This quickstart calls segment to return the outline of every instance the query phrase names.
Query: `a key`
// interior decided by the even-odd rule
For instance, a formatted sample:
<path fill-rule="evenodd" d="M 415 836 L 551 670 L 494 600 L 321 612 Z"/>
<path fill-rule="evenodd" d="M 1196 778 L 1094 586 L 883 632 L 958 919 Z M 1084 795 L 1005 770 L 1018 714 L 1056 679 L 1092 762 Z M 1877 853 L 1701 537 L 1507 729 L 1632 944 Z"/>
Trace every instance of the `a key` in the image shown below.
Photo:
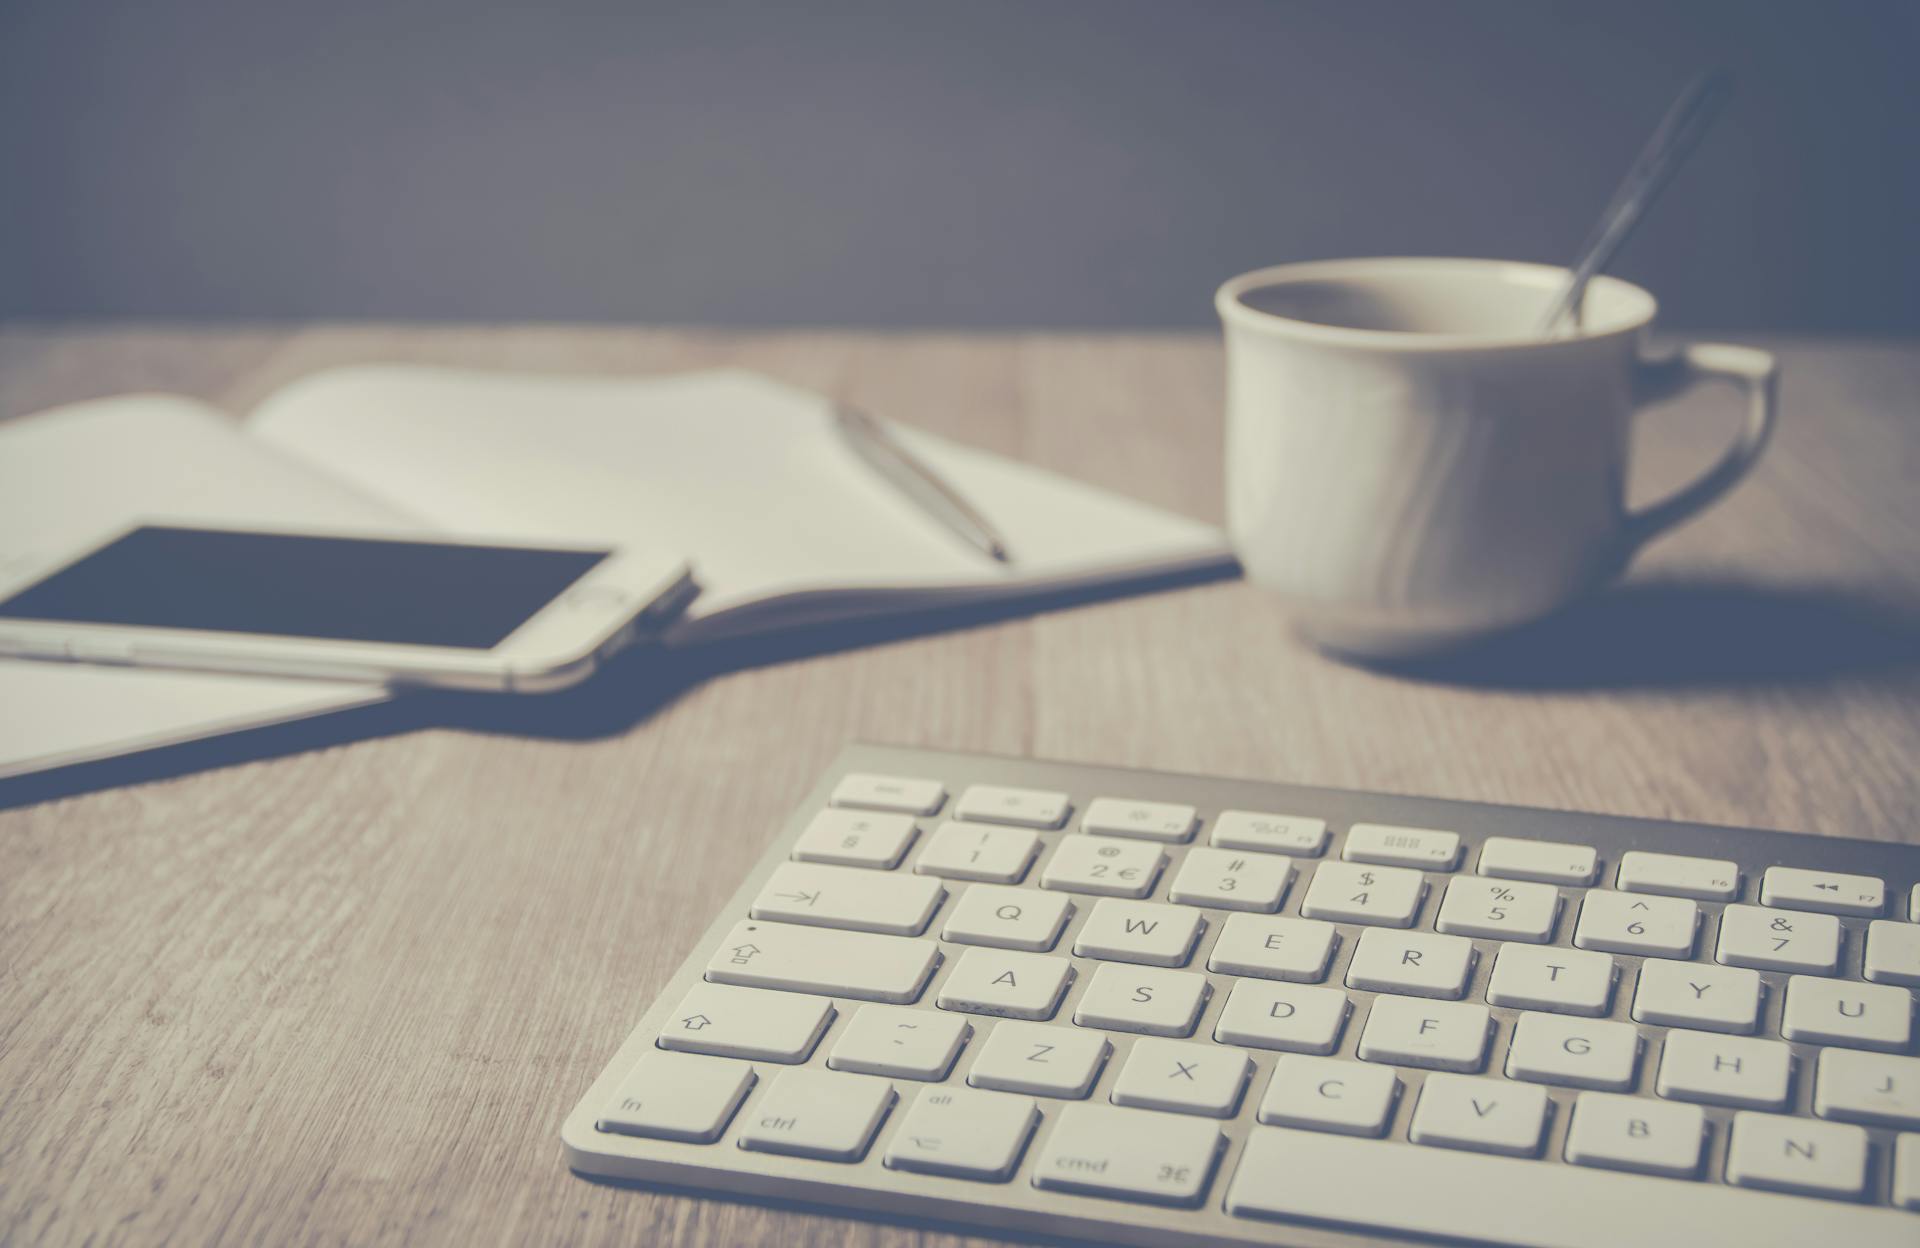
<path fill-rule="evenodd" d="M 1515 1156 L 1533 1156 L 1538 1153 L 1547 1118 L 1548 1099 L 1543 1088 L 1501 1079 L 1442 1073 L 1428 1074 L 1415 1107 L 1408 1138 L 1415 1143 Z"/>
<path fill-rule="evenodd" d="M 1888 920 L 1875 920 L 1869 923 L 1863 967 L 1865 978 L 1873 982 L 1920 988 L 1920 924 Z"/>
<path fill-rule="evenodd" d="M 795 844 L 792 855 L 795 860 L 874 869 L 889 870 L 898 865 L 917 834 L 917 825 L 911 815 L 870 812 L 852 809 L 827 809 L 817 813 Z"/>
<path fill-rule="evenodd" d="M 1021 881 L 1041 850 L 1041 838 L 1030 830 L 945 821 L 936 829 L 915 861 L 914 869 L 918 874 L 976 881 L 1011 884 Z"/>
<path fill-rule="evenodd" d="M 1579 948 L 1656 957 L 1683 958 L 1692 954 L 1698 925 L 1698 906 L 1692 901 L 1673 897 L 1651 896 L 1596 889 L 1583 895 L 1573 943 Z"/>
<path fill-rule="evenodd" d="M 923 1087 L 897 1126 L 882 1160 L 888 1168 L 985 1181 L 1003 1181 L 1011 1176 L 1039 1120 L 1039 1109 L 1030 1098 L 953 1086 Z"/>
<path fill-rule="evenodd" d="M 890 1083 L 873 1077 L 813 1069 L 791 1069 L 777 1074 L 767 1092 L 744 1118 L 738 1144 L 745 1149 L 846 1162 L 863 1158 L 877 1129 L 896 1099 Z"/>
<path fill-rule="evenodd" d="M 936 814 L 945 800 L 946 790 L 938 781 L 862 773 L 849 773 L 837 783 L 830 799 L 831 806 L 928 816 Z"/>
<path fill-rule="evenodd" d="M 1038 1154 L 1032 1182 L 1041 1188 L 1183 1207 L 1198 1205 L 1204 1194 L 1223 1138 L 1217 1126 L 1205 1119 L 1097 1104 L 1076 1104 L 1063 1107 Z"/>
<path fill-rule="evenodd" d="M 1401 1084 L 1391 1067 L 1299 1054 L 1285 1054 L 1276 1061 L 1269 1086 L 1256 1114 L 1261 1123 L 1364 1136 L 1380 1136 L 1390 1122 Z"/>
<path fill-rule="evenodd" d="M 1346 978 L 1348 986 L 1365 990 L 1436 998 L 1457 999 L 1463 995 L 1476 958 L 1473 943 L 1463 937 L 1428 933 L 1370 929 L 1360 933 Z"/>
<path fill-rule="evenodd" d="M 1499 948 L 1485 994 L 1489 1003 L 1503 1007 L 1550 1011 L 1589 1016 L 1604 1016 L 1610 1010 L 1617 969 L 1613 959 L 1604 953 L 1572 949 L 1509 944 Z"/>
<path fill-rule="evenodd" d="M 1598 854 L 1591 846 L 1492 836 L 1482 844 L 1477 870 L 1480 875 L 1504 879 L 1582 886 L 1590 885 L 1598 875 Z"/>
<path fill-rule="evenodd" d="M 1723 908 L 1715 960 L 1728 965 L 1761 969 L 1797 971 L 1818 974 L 1833 974 L 1838 968 L 1842 938 L 1841 924 L 1834 916 L 1735 904 Z"/>
<path fill-rule="evenodd" d="M 1190 1036 L 1211 991 L 1205 976 L 1191 972 L 1108 963 L 1097 966 L 1076 1008 L 1073 1021 L 1081 1026 L 1169 1037 Z"/>
<path fill-rule="evenodd" d="M 1884 881 L 1872 876 L 1776 866 L 1767 868 L 1762 877 L 1761 900 L 1764 905 L 1855 916 L 1877 916 L 1884 910 L 1886 887 Z"/>
<path fill-rule="evenodd" d="M 834 1015 L 833 1003 L 820 997 L 703 983 L 688 992 L 663 1026 L 658 1042 L 663 1048 L 687 1052 L 781 1063 L 805 1062 Z"/>
<path fill-rule="evenodd" d="M 1397 867 L 1330 861 L 1320 864 L 1309 885 L 1301 909 L 1303 916 L 1334 921 L 1404 928 L 1414 924 L 1425 890 L 1425 879 L 1420 871 Z"/>
<path fill-rule="evenodd" d="M 1634 1019 L 1640 1022 L 1741 1034 L 1757 1030 L 1763 989 L 1761 978 L 1753 970 L 1649 958 L 1642 963 L 1631 1012 Z"/>
<path fill-rule="evenodd" d="M 976 784 L 965 790 L 955 804 L 955 814 L 958 819 L 1051 830 L 1064 825 L 1072 808 L 1066 793 Z"/>
<path fill-rule="evenodd" d="M 1097 901 L 1075 940 L 1073 952 L 1078 956 L 1159 966 L 1184 966 L 1205 925 L 1204 917 L 1190 909 L 1158 903 L 1107 898 Z"/>
<path fill-rule="evenodd" d="M 1328 1054 L 1336 1049 L 1352 1006 L 1346 994 L 1335 988 L 1242 980 L 1233 985 L 1215 1028 L 1214 1038 L 1221 1043 L 1308 1054 Z"/>
<path fill-rule="evenodd" d="M 1009 1021 L 996 1024 L 984 1042 L 968 1075 L 968 1083 L 976 1087 L 1029 1094 L 1078 1099 L 1088 1095 L 1111 1051 L 1111 1043 L 1098 1032 L 1051 1024 Z"/>
<path fill-rule="evenodd" d="M 599 1131 L 704 1144 L 719 1138 L 755 1080 L 753 1068 L 745 1063 L 683 1053 L 655 1050 L 641 1056 L 595 1124 Z"/>
<path fill-rule="evenodd" d="M 1254 1066 L 1246 1053 L 1238 1048 L 1148 1037 L 1135 1041 L 1110 1095 L 1114 1104 L 1221 1118 L 1233 1117 Z"/>
<path fill-rule="evenodd" d="M 1329 836 L 1325 819 L 1234 810 L 1222 812 L 1213 821 L 1210 843 L 1217 848 L 1277 853 L 1311 857 L 1322 854 Z"/>
<path fill-rule="evenodd" d="M 1788 1040 L 1899 1052 L 1908 1049 L 1912 1039 L 1913 994 L 1904 989 L 1887 985 L 1864 984 L 1797 975 L 1789 977 L 1780 1032 Z"/>
<path fill-rule="evenodd" d="M 1536 943 L 1544 943 L 1552 937 L 1560 906 L 1560 892 L 1551 885 L 1523 882 L 1507 882 L 1483 877 L 1461 876 L 1449 881 L 1437 916 L 1436 927 L 1441 932 L 1464 936 Z"/>
<path fill-rule="evenodd" d="M 926 1010 L 875 1004 L 861 1005 L 837 1039 L 826 1063 L 831 1069 L 885 1077 L 930 1080 L 944 1079 L 968 1040 L 970 1028 L 964 1019 Z"/>
<path fill-rule="evenodd" d="M 1791 1047 L 1779 1041 L 1677 1030 L 1666 1033 L 1656 1081 L 1658 1095 L 1676 1100 L 1759 1109 L 1784 1108 L 1788 1102 L 1793 1068 Z"/>
<path fill-rule="evenodd" d="M 1640 1045 L 1639 1029 L 1627 1023 L 1527 1011 L 1516 1020 L 1505 1069 L 1509 1078 L 1599 1090 L 1630 1091 L 1635 1084 Z"/>
<path fill-rule="evenodd" d="M 1234 914 L 1225 919 L 1208 961 L 1207 968 L 1217 973 L 1314 983 L 1324 979 L 1338 936 L 1335 926 L 1320 920 Z"/>
<path fill-rule="evenodd" d="M 1805 1195 L 1855 1198 L 1865 1187 L 1869 1139 L 1862 1128 L 1780 1115 L 1744 1111 L 1734 1114 L 1726 1165 L 1727 1182 L 1744 1187 L 1756 1187 Z"/>
<path fill-rule="evenodd" d="M 938 944 L 932 941 L 758 921 L 737 923 L 708 963 L 705 978 L 712 982 L 905 1004 L 917 998 L 941 958 Z"/>
<path fill-rule="evenodd" d="M 1645 851 L 1628 851 L 1621 856 L 1616 878 L 1616 888 L 1623 892 L 1657 894 L 1701 900 L 1732 901 L 1738 898 L 1741 878 L 1738 865 L 1732 861 L 1675 855 Z"/>
<path fill-rule="evenodd" d="M 943 1009 L 1008 1018 L 1036 1020 L 1052 1017 L 1075 974 L 1070 960 L 1062 957 L 985 948 L 969 948 L 962 953 L 937 995 L 937 1005 Z"/>
<path fill-rule="evenodd" d="M 1143 898 L 1151 892 L 1167 857 L 1158 844 L 1129 842 L 1104 837 L 1072 835 L 1061 838 L 1041 875 L 1042 888 L 1118 897 Z"/>
<path fill-rule="evenodd" d="M 944 898 L 945 890 L 938 879 L 836 866 L 786 861 L 777 866 L 749 910 L 752 918 L 897 935 L 916 935 L 923 931 Z"/>
<path fill-rule="evenodd" d="M 1698 1173 L 1706 1129 L 1704 1112 L 1697 1106 L 1601 1092 L 1582 1092 L 1575 1102 L 1565 1147 L 1565 1159 L 1578 1165 L 1592 1166 L 1689 1179 Z"/>
<path fill-rule="evenodd" d="M 1082 832 L 1172 843 L 1185 842 L 1191 838 L 1197 824 L 1196 813 L 1192 806 L 1170 803 L 1128 800 L 1102 797 L 1089 803 L 1081 819 Z"/>
<path fill-rule="evenodd" d="M 1342 856 L 1346 861 L 1440 871 L 1451 870 L 1457 863 L 1460 852 L 1460 837 L 1454 832 L 1376 824 L 1355 824 L 1349 830 Z"/>
<path fill-rule="evenodd" d="M 1882 1054 L 1830 1047 L 1819 1052 L 1815 1075 L 1814 1112 L 1821 1117 L 1843 1121 L 1912 1129 L 1920 1128 L 1920 1058 Z"/>
<path fill-rule="evenodd" d="M 1068 897 L 1035 890 L 988 884 L 968 885 L 948 913 L 940 936 L 950 942 L 1038 952 L 1052 950 L 1075 908 Z"/>
<path fill-rule="evenodd" d="M 1426 1000 L 1395 996 L 1375 997 L 1356 1052 L 1362 1060 L 1465 1073 L 1477 1072 L 1483 1066 L 1493 1022 L 1488 1008 L 1478 1004 Z"/>
<path fill-rule="evenodd" d="M 1169 890 L 1169 899 L 1175 903 L 1240 911 L 1273 912 L 1280 909 L 1292 876 L 1292 860 L 1283 856 L 1206 848 L 1190 849 Z"/>

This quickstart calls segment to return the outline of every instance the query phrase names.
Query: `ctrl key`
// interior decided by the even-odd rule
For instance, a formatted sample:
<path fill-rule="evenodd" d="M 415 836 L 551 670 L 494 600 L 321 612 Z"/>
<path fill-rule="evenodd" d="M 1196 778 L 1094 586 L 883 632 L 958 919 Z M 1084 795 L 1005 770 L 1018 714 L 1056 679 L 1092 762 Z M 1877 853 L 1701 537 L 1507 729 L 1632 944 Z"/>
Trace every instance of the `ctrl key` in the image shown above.
<path fill-rule="evenodd" d="M 1064 1106 L 1034 1168 L 1033 1184 L 1040 1188 L 1175 1206 L 1196 1206 L 1205 1194 L 1223 1137 L 1213 1122 L 1183 1116 L 1093 1104 Z"/>
<path fill-rule="evenodd" d="M 865 1155 L 875 1133 L 896 1099 L 891 1084 L 880 1078 L 812 1069 L 794 1069 L 781 1072 L 745 1120 L 739 1138 L 741 1148 L 844 1162 L 857 1161 Z"/>
<path fill-rule="evenodd" d="M 660 1138 L 693 1143 L 710 1143 L 721 1135 L 756 1078 L 751 1065 L 721 1058 L 658 1050 L 641 1057 L 595 1125 L 602 1132 Z"/>

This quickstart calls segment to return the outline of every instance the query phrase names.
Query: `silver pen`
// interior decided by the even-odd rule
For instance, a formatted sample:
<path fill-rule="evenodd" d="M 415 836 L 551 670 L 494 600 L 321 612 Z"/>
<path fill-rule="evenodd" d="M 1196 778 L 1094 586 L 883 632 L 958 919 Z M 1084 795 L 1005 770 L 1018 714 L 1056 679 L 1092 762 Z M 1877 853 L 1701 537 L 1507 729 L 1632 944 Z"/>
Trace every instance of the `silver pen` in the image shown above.
<path fill-rule="evenodd" d="M 1005 541 L 976 509 L 896 440 L 880 424 L 862 412 L 843 404 L 834 404 L 836 426 L 851 448 L 881 475 L 936 520 L 995 561 L 1006 563 L 1014 561 Z"/>

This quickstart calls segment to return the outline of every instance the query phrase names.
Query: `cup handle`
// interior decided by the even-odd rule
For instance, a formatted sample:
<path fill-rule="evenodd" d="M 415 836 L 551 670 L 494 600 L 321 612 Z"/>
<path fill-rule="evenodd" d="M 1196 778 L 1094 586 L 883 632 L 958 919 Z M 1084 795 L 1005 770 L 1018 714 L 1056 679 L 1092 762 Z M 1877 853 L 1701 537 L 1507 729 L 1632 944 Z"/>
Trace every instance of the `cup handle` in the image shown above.
<path fill-rule="evenodd" d="M 1771 354 L 1754 348 L 1725 344 L 1702 343 L 1685 346 L 1671 356 L 1641 361 L 1636 379 L 1637 399 L 1642 403 L 1673 395 L 1707 381 L 1724 380 L 1743 387 L 1749 398 L 1748 418 L 1735 442 L 1714 465 L 1694 481 L 1646 508 L 1630 511 L 1625 522 L 1625 554 L 1629 555 L 1658 535 L 1690 519 L 1724 495 L 1753 469 L 1776 425 L 1778 365 Z"/>

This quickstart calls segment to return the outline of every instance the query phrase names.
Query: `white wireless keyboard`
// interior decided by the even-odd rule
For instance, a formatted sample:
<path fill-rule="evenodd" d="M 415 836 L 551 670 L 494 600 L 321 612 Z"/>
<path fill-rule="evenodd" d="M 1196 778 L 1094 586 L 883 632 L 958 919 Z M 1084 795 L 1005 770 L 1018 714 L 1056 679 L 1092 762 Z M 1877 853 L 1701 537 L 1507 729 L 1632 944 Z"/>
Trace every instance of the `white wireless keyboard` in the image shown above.
<path fill-rule="evenodd" d="M 1528 1245 L 1920 1245 L 1920 1075 L 1913 990 L 1920 985 L 1920 847 L 976 756 L 863 746 L 849 749 L 808 798 L 563 1127 L 568 1160 L 579 1173 L 984 1231 L 1132 1244 L 1340 1244 L 1434 1238 Z"/>

